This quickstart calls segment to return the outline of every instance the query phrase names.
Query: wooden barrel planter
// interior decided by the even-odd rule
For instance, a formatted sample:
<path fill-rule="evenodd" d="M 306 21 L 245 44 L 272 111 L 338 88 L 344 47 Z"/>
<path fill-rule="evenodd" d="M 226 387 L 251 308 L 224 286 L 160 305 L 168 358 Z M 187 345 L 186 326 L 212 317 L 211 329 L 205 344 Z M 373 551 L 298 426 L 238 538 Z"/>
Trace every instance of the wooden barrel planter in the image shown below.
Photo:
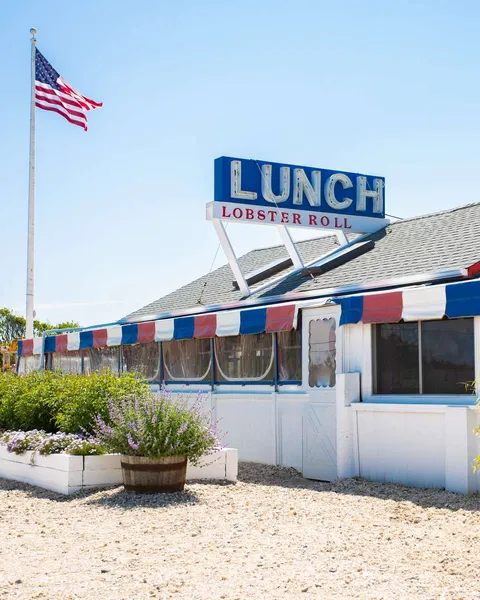
<path fill-rule="evenodd" d="M 159 493 L 183 491 L 186 478 L 187 462 L 187 458 L 183 456 L 174 456 L 162 458 L 156 458 L 122 455 L 121 459 L 121 463 L 124 486 L 125 490 L 140 493 Z"/>

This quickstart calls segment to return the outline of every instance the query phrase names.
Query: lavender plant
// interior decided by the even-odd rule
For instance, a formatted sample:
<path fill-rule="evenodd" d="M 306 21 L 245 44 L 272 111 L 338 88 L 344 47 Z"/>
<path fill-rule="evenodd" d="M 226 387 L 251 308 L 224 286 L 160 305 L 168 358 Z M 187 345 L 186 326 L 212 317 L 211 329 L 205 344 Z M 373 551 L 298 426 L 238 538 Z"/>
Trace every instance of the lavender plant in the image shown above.
<path fill-rule="evenodd" d="M 199 393 L 193 405 L 189 409 L 187 397 L 178 393 L 173 400 L 172 394 L 163 387 L 160 393 L 146 396 L 132 396 L 118 400 L 109 400 L 108 420 L 103 420 L 100 415 L 96 418 L 95 436 L 107 451 L 129 455 L 153 457 L 185 456 L 195 465 L 201 457 L 212 452 L 221 446 L 219 436 L 218 423 L 211 423 L 211 414 L 205 413 L 203 408 L 206 398 L 204 394 Z"/>

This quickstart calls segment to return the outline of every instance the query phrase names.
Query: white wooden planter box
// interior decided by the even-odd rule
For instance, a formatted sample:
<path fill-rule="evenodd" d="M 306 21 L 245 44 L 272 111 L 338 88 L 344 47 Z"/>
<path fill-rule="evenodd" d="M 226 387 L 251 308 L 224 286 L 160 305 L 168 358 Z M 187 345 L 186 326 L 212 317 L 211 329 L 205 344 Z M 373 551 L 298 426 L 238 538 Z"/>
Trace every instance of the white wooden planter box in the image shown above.
<path fill-rule="evenodd" d="M 75 456 L 64 454 L 59 454 L 44 456 L 30 452 L 20 455 L 8 452 L 4 446 L 0 446 L 0 477 L 26 483 L 63 494 L 71 494 L 83 489 L 119 485 L 123 483 L 120 461 L 120 455 L 113 454 L 98 456 Z M 187 480 L 198 479 L 236 481 L 238 468 L 238 450 L 230 448 L 226 448 L 204 458 L 201 462 L 201 466 L 188 465 L 187 472 Z"/>

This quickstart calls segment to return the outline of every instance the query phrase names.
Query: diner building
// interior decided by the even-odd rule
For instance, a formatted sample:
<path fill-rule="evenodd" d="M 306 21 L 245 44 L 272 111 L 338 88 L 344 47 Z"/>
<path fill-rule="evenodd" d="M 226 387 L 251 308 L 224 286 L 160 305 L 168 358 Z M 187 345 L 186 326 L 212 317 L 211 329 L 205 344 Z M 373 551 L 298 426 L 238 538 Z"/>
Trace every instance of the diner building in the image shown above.
<path fill-rule="evenodd" d="M 415 486 L 444 488 L 465 493 L 480 491 L 480 475 L 473 473 L 472 462 L 480 452 L 480 439 L 473 431 L 480 423 L 474 384 L 480 375 L 480 202 L 433 214 L 396 221 L 371 234 L 350 234 L 342 241 L 334 234 L 297 243 L 304 267 L 295 266 L 283 246 L 253 250 L 237 260 L 250 290 L 248 297 L 240 291 L 229 265 L 223 266 L 111 324 L 20 342 L 18 373 L 41 367 L 86 373 L 101 369 L 141 372 L 154 387 L 164 381 L 170 390 L 193 393 L 208 391 L 211 411 L 226 432 L 226 443 L 239 449 L 239 459 L 295 467 L 308 478 L 331 481 L 341 477 L 360 476 L 370 480 L 399 482 Z"/>

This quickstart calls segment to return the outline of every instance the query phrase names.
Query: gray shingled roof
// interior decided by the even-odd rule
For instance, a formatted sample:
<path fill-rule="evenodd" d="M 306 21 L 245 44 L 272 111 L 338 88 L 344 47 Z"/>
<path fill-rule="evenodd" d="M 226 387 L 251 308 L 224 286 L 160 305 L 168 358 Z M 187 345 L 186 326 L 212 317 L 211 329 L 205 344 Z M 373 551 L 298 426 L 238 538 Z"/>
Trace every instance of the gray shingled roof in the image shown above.
<path fill-rule="evenodd" d="M 282 274 L 286 277 L 255 296 L 262 297 L 276 296 L 289 292 L 318 291 L 320 296 L 324 290 L 340 286 L 380 282 L 390 279 L 450 269 L 465 268 L 480 260 L 480 202 L 450 210 L 395 222 L 371 237 L 376 242 L 373 249 L 323 274 L 314 277 L 297 273 L 287 276 L 294 269 L 290 268 L 270 278 L 277 280 Z M 241 300 L 241 293 L 233 287 L 233 274 L 228 264 L 147 305 L 128 315 L 127 319 L 138 318 L 186 309 Z M 241 257 L 238 262 L 244 274 L 267 265 L 277 258 L 286 257 L 287 253 L 283 245 L 252 251 Z M 305 263 L 309 263 L 338 247 L 337 237 L 333 235 L 297 243 L 297 247 Z M 262 287 L 269 281 L 261 282 Z"/>

